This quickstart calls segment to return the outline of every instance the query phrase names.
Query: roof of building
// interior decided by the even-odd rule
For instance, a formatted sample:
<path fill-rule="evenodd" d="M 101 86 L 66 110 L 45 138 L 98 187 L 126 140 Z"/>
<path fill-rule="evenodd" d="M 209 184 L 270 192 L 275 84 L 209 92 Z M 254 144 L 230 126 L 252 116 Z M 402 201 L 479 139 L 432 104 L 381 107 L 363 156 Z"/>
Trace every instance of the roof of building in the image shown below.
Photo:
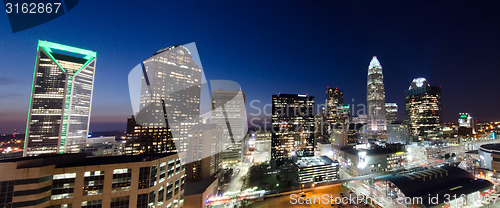
<path fill-rule="evenodd" d="M 483 151 L 490 153 L 496 154 L 500 154 L 500 143 L 495 143 L 493 144 L 485 144 L 480 146 L 480 150 Z"/>
<path fill-rule="evenodd" d="M 429 204 L 428 198 L 438 195 L 439 203 L 440 204 L 445 202 L 445 195 L 448 194 L 451 196 L 457 195 L 458 196 L 465 195 L 492 187 L 492 183 L 486 180 L 480 179 L 476 180 L 474 176 L 461 168 L 449 166 L 444 166 L 437 168 L 428 168 L 418 171 L 401 174 L 394 174 L 376 178 L 376 180 L 386 180 L 391 182 L 399 188 L 403 192 L 406 197 L 422 197 L 424 206 L 434 206 L 439 204 Z"/>
<path fill-rule="evenodd" d="M 404 148 L 405 146 L 401 144 L 385 144 L 385 147 L 381 146 L 376 146 L 375 145 L 373 149 L 355 149 L 355 145 L 349 145 L 345 146 L 340 150 L 348 154 L 354 155 L 358 155 L 360 151 L 361 152 L 366 152 L 366 155 L 377 155 L 392 154 L 402 152 L 404 153 L 405 149 Z"/>
<path fill-rule="evenodd" d="M 368 68 L 370 69 L 375 68 L 382 68 L 382 67 L 379 61 L 376 56 L 373 56 L 372 61 L 371 59 L 370 64 Z"/>
<path fill-rule="evenodd" d="M 331 159 L 326 156 L 315 156 L 313 157 L 304 157 L 298 158 L 298 159 L 295 163 L 299 168 L 310 167 L 326 165 L 329 165 L 333 163 L 337 163 L 338 165 L 338 162 Z"/>
<path fill-rule="evenodd" d="M 41 167 L 45 166 L 54 165 L 58 168 L 85 166 L 104 165 L 108 164 L 127 163 L 150 161 L 173 155 L 178 153 L 166 153 L 152 154 L 130 155 L 115 156 L 95 157 L 86 157 L 86 155 L 82 153 L 77 153 L 75 154 L 45 154 L 37 156 L 29 157 L 25 157 L 13 158 L 4 160 L 0 160 L 0 163 L 18 162 L 18 168 L 30 168 Z"/>
<path fill-rule="evenodd" d="M 204 193 L 207 189 L 213 182 L 217 180 L 216 178 L 211 178 L 213 179 L 207 179 L 196 181 L 187 181 L 185 184 L 184 195 L 186 196 L 200 194 Z"/>

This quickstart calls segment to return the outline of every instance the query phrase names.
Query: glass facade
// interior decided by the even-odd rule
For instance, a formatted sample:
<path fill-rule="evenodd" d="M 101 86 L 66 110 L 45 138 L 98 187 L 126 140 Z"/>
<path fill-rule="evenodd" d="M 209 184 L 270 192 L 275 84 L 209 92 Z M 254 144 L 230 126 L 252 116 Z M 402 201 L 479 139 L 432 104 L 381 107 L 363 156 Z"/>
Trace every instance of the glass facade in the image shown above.
<path fill-rule="evenodd" d="M 12 201 L 14 186 L 14 182 L 16 181 L 3 181 L 1 182 L 0 183 L 0 207 L 11 207 L 12 205 Z"/>
<path fill-rule="evenodd" d="M 272 144 L 271 153 L 272 159 L 277 161 L 285 158 L 289 158 L 295 155 L 302 156 L 314 156 L 314 96 L 294 94 L 280 94 L 272 96 L 272 124 L 273 128 L 271 146 Z"/>
<path fill-rule="evenodd" d="M 89 195 L 98 195 L 103 193 L 104 181 L 104 171 L 86 171 L 84 177 L 84 181 L 83 194 L 84 196 Z"/>
<path fill-rule="evenodd" d="M 141 167 L 139 173 L 139 179 L 138 183 L 139 189 L 143 189 L 151 187 L 150 186 L 150 177 L 151 171 L 150 167 Z"/>
<path fill-rule="evenodd" d="M 193 59 L 191 52 L 185 46 L 175 45 L 158 51 L 151 57 L 143 61 L 142 66 L 142 81 L 140 98 L 132 102 L 138 102 L 140 112 L 135 116 L 134 133 L 128 133 L 132 136 L 127 145 L 127 152 L 134 154 L 146 152 L 151 153 L 171 152 L 176 150 L 180 152 L 186 151 L 191 129 L 200 123 L 201 118 L 200 113 L 200 101 L 202 68 Z M 172 145 L 175 141 L 175 150 Z M 129 130 L 133 130 L 130 126 Z"/>
<path fill-rule="evenodd" d="M 102 200 L 93 200 L 91 201 L 83 201 L 81 205 L 81 208 L 101 208 L 102 206 Z"/>
<path fill-rule="evenodd" d="M 72 198 L 73 196 L 74 190 L 74 186 L 76 175 L 76 173 L 67 173 L 65 174 L 61 174 L 53 175 L 52 190 L 51 200 L 54 200 L 66 198 Z"/>
<path fill-rule="evenodd" d="M 440 87 L 430 86 L 425 78 L 418 78 L 413 80 L 409 88 L 406 92 L 406 112 L 411 135 L 417 140 L 428 140 L 440 138 L 442 135 L 442 116 L 441 95 L 441 91 Z"/>
<path fill-rule="evenodd" d="M 130 169 L 125 169 L 127 168 L 123 169 L 115 169 L 113 172 L 112 192 L 117 192 L 126 191 L 130 190 L 131 180 L 132 170 Z"/>
<path fill-rule="evenodd" d="M 50 153 L 62 153 L 71 152 L 76 150 L 76 145 L 83 143 L 87 137 L 88 133 L 92 96 L 96 54 L 95 52 L 62 45 L 45 41 L 39 41 L 30 103 L 30 108 L 28 116 L 24 154 L 26 156 Z"/>
<path fill-rule="evenodd" d="M 246 119 L 241 118 L 246 118 L 245 105 L 245 93 L 241 91 L 224 90 L 218 89 L 216 90 L 212 90 L 212 123 L 218 124 L 221 127 L 222 133 L 220 141 L 222 150 L 221 156 L 223 164 L 234 164 L 240 162 L 242 159 L 242 142 L 243 138 L 246 134 L 247 126 Z"/>
<path fill-rule="evenodd" d="M 128 208 L 129 206 L 129 196 L 124 196 L 122 197 L 118 197 L 112 198 L 110 205 L 110 208 Z"/>

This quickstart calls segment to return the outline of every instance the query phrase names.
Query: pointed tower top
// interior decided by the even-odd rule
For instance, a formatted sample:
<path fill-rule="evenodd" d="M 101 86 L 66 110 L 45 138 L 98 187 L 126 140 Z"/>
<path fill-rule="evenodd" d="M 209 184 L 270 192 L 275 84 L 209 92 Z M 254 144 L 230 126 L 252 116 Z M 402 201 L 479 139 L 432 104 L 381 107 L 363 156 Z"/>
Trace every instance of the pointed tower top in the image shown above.
<path fill-rule="evenodd" d="M 369 68 L 369 69 L 376 68 L 382 68 L 382 66 L 381 66 L 379 61 L 378 60 L 376 56 L 373 56 L 373 57 L 370 63 Z"/>

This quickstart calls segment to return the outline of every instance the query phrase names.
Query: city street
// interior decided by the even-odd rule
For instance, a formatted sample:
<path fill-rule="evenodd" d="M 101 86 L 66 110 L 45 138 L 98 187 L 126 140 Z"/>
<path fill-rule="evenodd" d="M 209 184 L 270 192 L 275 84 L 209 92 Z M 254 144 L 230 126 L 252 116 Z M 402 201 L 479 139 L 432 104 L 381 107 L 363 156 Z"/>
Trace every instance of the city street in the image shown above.
<path fill-rule="evenodd" d="M 322 200 L 323 202 L 327 201 L 322 198 L 325 193 L 331 196 L 341 198 L 340 193 L 344 193 L 349 198 L 349 191 L 346 187 L 339 184 L 336 185 L 326 186 L 309 189 L 304 192 L 307 195 L 303 198 L 307 200 L 307 197 L 311 197 L 311 203 L 315 197 L 321 200 L 320 202 L 316 201 L 316 204 L 306 204 L 304 199 L 304 204 L 298 204 L 299 202 L 298 200 L 296 204 L 290 204 L 296 201 L 292 200 L 290 194 L 287 194 L 280 196 L 270 198 L 266 198 L 262 201 L 252 203 L 249 207 L 265 208 L 292 207 L 316 207 L 320 208 L 333 207 L 340 207 L 335 205 L 321 203 Z M 346 204 L 342 207 L 367 207 L 369 206 L 357 205 L 352 205 Z M 294 199 L 298 199 L 300 197 L 300 193 L 296 193 L 296 198 L 294 195 Z M 299 201 L 302 202 L 302 200 Z"/>
<path fill-rule="evenodd" d="M 239 166 L 234 167 L 234 174 L 229 183 L 226 187 L 226 189 L 223 193 L 234 192 L 240 192 L 244 184 L 243 179 L 247 174 L 250 166 L 252 165 L 251 160 L 252 162 L 253 155 L 249 156 L 245 157 L 242 162 L 237 165 Z"/>

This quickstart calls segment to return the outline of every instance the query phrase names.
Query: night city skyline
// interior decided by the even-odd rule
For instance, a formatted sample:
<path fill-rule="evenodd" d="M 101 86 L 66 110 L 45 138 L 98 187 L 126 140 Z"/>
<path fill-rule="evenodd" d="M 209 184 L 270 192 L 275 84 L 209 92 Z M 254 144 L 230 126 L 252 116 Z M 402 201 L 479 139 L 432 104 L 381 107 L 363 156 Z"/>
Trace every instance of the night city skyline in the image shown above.
<path fill-rule="evenodd" d="M 450 0 L 429 2 L 417 1 L 320 0 L 316 1 L 156 1 L 4 0 L 5 12 L 0 13 L 0 207 L 95 208 L 143 208 L 328 207 L 349 208 L 372 207 L 395 208 L 500 208 L 500 94 L 496 85 L 500 72 L 497 65 L 500 55 L 500 2 Z"/>
<path fill-rule="evenodd" d="M 324 102 L 326 87 L 332 87 L 344 90 L 344 104 L 366 104 L 366 70 L 372 57 L 377 56 L 383 66 L 386 102 L 396 102 L 399 107 L 399 120 L 405 119 L 404 105 L 405 92 L 414 78 L 425 77 L 431 85 L 442 86 L 443 113 L 444 121 L 456 122 L 459 113 L 468 112 L 481 121 L 497 121 L 500 116 L 495 104 L 499 100 L 498 92 L 491 88 L 500 74 L 495 68 L 496 60 L 500 55 L 500 28 L 496 22 L 498 5 L 471 5 L 463 2 L 451 1 L 432 5 L 415 2 L 390 3 L 357 1 L 338 4 L 324 1 L 313 4 L 300 2 L 274 3 L 256 2 L 248 3 L 226 2 L 216 5 L 209 2 L 198 2 L 199 6 L 192 8 L 188 2 L 137 3 L 131 2 L 116 5 L 108 2 L 82 2 L 69 13 L 52 21 L 34 28 L 16 33 L 11 32 L 6 14 L 0 13 L 1 50 L 0 107 L 0 133 L 11 133 L 15 127 L 19 133 L 25 130 L 29 99 L 37 43 L 39 39 L 93 50 L 99 54 L 96 72 L 90 131 L 121 131 L 125 129 L 126 120 L 132 113 L 127 86 L 128 72 L 139 62 L 152 55 L 155 51 L 170 45 L 196 42 L 207 80 L 233 80 L 241 84 L 248 101 L 260 99 L 262 105 L 271 103 L 271 95 L 279 93 L 295 93 L 315 96 L 318 104 Z M 252 112 L 247 101 L 248 114 Z"/>

